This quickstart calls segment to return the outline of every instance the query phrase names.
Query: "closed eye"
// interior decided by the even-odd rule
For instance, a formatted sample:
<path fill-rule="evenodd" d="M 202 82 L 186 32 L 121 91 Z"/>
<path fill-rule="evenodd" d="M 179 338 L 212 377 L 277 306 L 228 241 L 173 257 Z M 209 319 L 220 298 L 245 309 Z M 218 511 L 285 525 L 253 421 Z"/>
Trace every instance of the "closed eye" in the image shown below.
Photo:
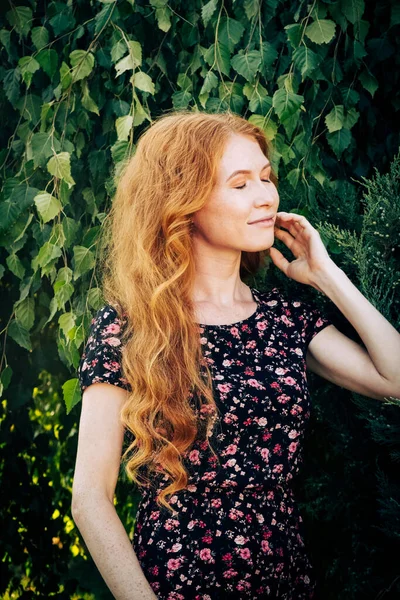
<path fill-rule="evenodd" d="M 236 187 L 233 189 L 243 189 L 246 185 L 246 183 L 241 186 Z M 264 182 L 272 183 L 270 182 L 272 181 L 268 179 L 266 180 L 261 180 Z"/>

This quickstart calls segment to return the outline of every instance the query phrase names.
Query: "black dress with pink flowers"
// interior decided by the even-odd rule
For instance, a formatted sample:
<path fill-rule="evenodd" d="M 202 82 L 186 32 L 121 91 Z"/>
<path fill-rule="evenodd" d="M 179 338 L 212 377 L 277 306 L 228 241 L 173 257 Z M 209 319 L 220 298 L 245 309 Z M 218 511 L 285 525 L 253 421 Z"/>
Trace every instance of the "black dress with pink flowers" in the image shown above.
<path fill-rule="evenodd" d="M 306 372 L 306 349 L 314 336 L 331 322 L 316 306 L 285 295 L 278 287 L 268 291 L 251 290 L 258 307 L 250 318 L 228 325 L 199 325 L 204 364 L 209 364 L 213 377 L 214 395 L 220 414 L 208 435 L 219 460 L 212 455 L 203 436 L 198 438 L 182 460 L 189 473 L 189 485 L 170 498 L 173 514 L 156 504 L 156 494 L 170 482 L 161 476 L 154 487 L 143 488 L 136 517 L 133 546 L 144 573 L 157 597 L 166 600 L 211 600 L 277 598 L 281 600 L 302 600 L 314 598 L 315 586 L 314 572 L 305 547 L 303 523 L 291 485 L 302 463 L 302 449 L 311 407 Z M 95 316 L 78 371 L 82 391 L 94 382 L 107 382 L 129 390 L 130 386 L 121 372 L 121 350 L 120 335 L 125 321 L 107 304 Z M 205 416 L 199 410 L 199 423 Z"/>

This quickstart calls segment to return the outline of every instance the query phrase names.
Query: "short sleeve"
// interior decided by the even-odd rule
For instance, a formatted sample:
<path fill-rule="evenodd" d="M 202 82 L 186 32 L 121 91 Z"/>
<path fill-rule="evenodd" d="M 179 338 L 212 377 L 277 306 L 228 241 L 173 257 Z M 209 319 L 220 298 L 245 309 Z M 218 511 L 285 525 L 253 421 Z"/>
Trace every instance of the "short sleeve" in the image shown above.
<path fill-rule="evenodd" d="M 326 327 L 333 323 L 329 317 L 318 307 L 312 302 L 304 301 L 297 299 L 292 299 L 289 303 L 294 314 L 298 316 L 301 336 L 304 341 L 306 350 L 308 346 L 313 338 Z"/>
<path fill-rule="evenodd" d="M 123 319 L 119 318 L 117 311 L 111 305 L 106 305 L 98 310 L 91 322 L 89 334 L 83 353 L 82 353 L 77 373 L 82 393 L 90 384 L 102 382 L 118 386 L 127 390 L 131 390 L 130 385 L 123 375 L 122 370 L 122 346 L 121 337 L 125 322 Z"/>

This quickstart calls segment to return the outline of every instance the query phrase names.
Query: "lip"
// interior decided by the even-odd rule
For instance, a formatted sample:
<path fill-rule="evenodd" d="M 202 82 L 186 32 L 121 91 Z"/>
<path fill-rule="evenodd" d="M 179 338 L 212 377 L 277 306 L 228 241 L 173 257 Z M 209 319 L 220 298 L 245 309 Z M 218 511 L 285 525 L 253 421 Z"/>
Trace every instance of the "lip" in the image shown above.
<path fill-rule="evenodd" d="M 249 225 L 261 225 L 270 226 L 274 224 L 275 220 L 275 214 L 274 216 L 268 217 L 263 218 L 253 222 L 249 223 Z"/>

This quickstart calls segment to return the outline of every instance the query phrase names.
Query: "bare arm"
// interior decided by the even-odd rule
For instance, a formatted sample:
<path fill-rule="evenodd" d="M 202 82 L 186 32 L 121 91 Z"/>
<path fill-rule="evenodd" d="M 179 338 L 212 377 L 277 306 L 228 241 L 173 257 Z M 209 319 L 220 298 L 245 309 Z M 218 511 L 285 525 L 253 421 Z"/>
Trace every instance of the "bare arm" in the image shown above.
<path fill-rule="evenodd" d="M 154 593 L 145 576 L 132 546 L 131 542 L 115 509 L 113 501 L 116 484 L 119 472 L 124 432 L 119 416 L 121 408 L 126 396 L 125 390 L 107 383 L 97 383 L 89 386 L 83 393 L 77 454 L 72 495 L 72 512 L 74 520 L 102 577 L 116 600 L 153 600 L 157 597 Z"/>

